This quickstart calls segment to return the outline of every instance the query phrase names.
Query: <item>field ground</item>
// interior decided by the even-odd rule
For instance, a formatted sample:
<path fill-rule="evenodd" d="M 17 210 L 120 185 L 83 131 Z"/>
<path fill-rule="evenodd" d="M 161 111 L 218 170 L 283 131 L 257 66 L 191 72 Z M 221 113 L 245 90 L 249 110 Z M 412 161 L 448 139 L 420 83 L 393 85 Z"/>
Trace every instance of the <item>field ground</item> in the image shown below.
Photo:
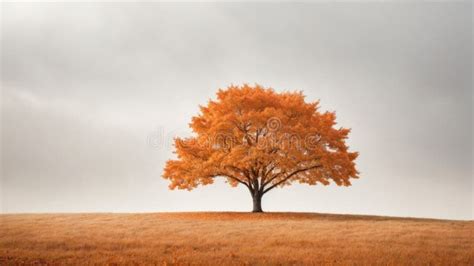
<path fill-rule="evenodd" d="M 386 265 L 474 265 L 474 221 L 455 221 L 365 216 L 298 213 L 156 213 L 152 214 L 28 214 L 0 215 L 0 265 L 21 264 L 143 264 L 165 265 L 210 264 L 216 265 L 273 264 Z"/>

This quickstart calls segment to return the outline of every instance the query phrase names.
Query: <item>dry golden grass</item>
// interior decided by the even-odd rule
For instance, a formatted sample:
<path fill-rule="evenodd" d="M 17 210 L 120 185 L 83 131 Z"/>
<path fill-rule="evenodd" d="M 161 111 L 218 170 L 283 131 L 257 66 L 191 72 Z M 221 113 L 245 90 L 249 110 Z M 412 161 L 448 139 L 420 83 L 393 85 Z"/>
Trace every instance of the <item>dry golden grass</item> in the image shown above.
<path fill-rule="evenodd" d="M 211 264 L 215 265 L 269 264 L 390 265 L 474 265 L 474 222 L 364 216 L 291 213 L 161 213 L 157 214 L 42 214 L 0 215 L 0 264 L 157 264 L 164 265 Z"/>

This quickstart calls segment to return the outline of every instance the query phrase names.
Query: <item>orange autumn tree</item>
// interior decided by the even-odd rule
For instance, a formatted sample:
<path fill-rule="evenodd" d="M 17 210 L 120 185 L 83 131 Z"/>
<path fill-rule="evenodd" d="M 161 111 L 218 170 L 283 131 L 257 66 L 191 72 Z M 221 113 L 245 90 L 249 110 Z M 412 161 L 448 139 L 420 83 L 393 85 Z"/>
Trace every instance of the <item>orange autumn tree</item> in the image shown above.
<path fill-rule="evenodd" d="M 177 159 L 167 161 L 164 171 L 163 177 L 171 181 L 170 188 L 186 189 L 190 190 L 200 185 L 212 184 L 216 177 L 224 177 L 231 186 L 243 185 L 249 190 L 253 200 L 253 212 L 262 212 L 261 201 L 263 195 L 275 188 L 284 186 L 296 182 L 314 185 L 318 183 L 328 185 L 332 179 L 337 185 L 350 186 L 350 178 L 358 178 L 354 161 L 357 157 L 358 152 L 350 152 L 345 142 L 350 130 L 345 128 L 335 128 L 335 112 L 318 112 L 318 102 L 307 103 L 302 92 L 288 92 L 278 93 L 258 85 L 252 86 L 244 85 L 242 86 L 231 86 L 224 90 L 220 89 L 217 93 L 217 101 L 210 100 L 207 106 L 201 106 L 200 114 L 192 118 L 191 127 L 196 136 L 185 138 L 175 138 L 175 144 Z"/>

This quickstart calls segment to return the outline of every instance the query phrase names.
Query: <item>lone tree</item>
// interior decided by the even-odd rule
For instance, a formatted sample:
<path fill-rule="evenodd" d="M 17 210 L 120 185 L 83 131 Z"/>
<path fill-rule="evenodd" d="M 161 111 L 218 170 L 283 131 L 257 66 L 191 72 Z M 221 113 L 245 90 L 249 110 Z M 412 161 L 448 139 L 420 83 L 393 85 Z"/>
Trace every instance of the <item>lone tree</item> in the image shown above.
<path fill-rule="evenodd" d="M 282 187 L 293 182 L 305 183 L 311 185 L 319 184 L 328 185 L 332 179 L 337 185 L 350 186 L 350 178 L 358 178 L 354 160 L 358 157 L 358 152 L 349 152 L 345 142 L 350 130 L 345 128 L 335 128 L 335 112 L 318 112 L 318 102 L 306 103 L 302 92 L 288 92 L 278 93 L 258 85 L 252 86 L 244 85 L 242 86 L 231 86 L 224 90 L 220 89 L 217 93 L 217 101 L 210 100 L 207 106 L 200 106 L 201 114 L 192 118 L 190 125 L 196 136 L 185 138 L 175 138 L 175 144 L 177 159 L 167 161 L 164 171 L 163 177 L 171 181 L 170 188 L 186 189 L 190 190 L 200 185 L 212 184 L 217 176 L 226 178 L 229 184 L 234 187 L 240 184 L 248 189 L 253 199 L 253 212 L 262 212 L 261 201 L 263 195 L 277 187 Z"/>

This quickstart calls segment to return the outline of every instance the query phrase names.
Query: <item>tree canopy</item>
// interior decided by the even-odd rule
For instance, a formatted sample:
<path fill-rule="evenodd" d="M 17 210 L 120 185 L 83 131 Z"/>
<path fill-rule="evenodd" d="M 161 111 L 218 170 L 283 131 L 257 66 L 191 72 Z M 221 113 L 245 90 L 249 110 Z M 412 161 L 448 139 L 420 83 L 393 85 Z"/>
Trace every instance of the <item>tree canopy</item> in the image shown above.
<path fill-rule="evenodd" d="M 206 106 L 200 106 L 200 113 L 194 117 L 189 125 L 195 134 L 190 138 L 175 138 L 175 151 L 177 158 L 166 162 L 163 177 L 170 180 L 170 189 L 192 189 L 200 185 L 212 184 L 217 176 L 225 178 L 231 186 L 243 185 L 248 188 L 254 200 L 254 211 L 261 211 L 261 197 L 270 190 L 297 182 L 312 185 L 320 184 L 327 185 L 332 181 L 338 185 L 347 186 L 351 185 L 350 179 L 358 178 L 355 162 L 358 152 L 350 152 L 345 142 L 351 129 L 336 128 L 336 116 L 334 112 L 319 112 L 318 107 L 319 101 L 307 102 L 302 92 L 285 92 L 279 93 L 270 88 L 265 88 L 259 85 L 251 86 L 247 85 L 233 86 L 218 90 L 216 100 L 210 100 Z"/>

